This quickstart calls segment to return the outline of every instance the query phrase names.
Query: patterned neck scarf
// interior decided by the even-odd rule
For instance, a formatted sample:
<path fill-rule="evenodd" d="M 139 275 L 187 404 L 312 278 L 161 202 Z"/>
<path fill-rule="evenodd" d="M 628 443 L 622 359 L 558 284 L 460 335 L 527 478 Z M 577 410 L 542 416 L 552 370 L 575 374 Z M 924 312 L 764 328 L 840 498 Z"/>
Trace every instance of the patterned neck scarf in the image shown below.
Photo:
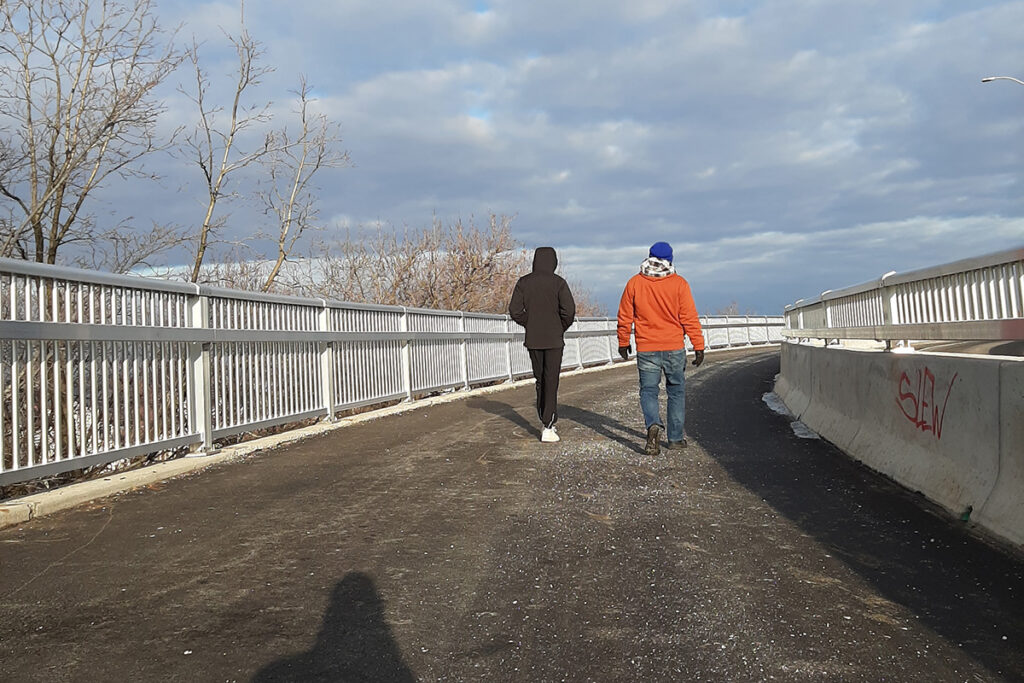
<path fill-rule="evenodd" d="M 649 277 L 662 278 L 676 273 L 673 264 L 669 261 L 653 257 L 649 257 L 640 265 L 640 273 Z"/>

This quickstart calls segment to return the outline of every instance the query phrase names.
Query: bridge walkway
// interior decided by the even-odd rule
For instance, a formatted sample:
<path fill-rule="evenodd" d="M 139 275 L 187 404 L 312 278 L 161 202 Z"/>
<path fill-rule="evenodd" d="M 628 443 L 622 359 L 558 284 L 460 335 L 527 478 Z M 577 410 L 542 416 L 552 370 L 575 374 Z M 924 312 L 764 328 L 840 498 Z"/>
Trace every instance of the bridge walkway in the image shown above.
<path fill-rule="evenodd" d="M 0 531 L 0 681 L 288 681 L 703 681 L 820 680 L 979 681 L 1024 680 L 1024 559 L 981 539 L 916 497 L 850 460 L 823 441 L 801 439 L 761 401 L 778 369 L 778 352 L 721 353 L 688 374 L 689 449 L 645 457 L 633 366 L 564 377 L 561 395 L 560 444 L 539 443 L 530 385 L 469 397 L 347 427 L 338 431 Z"/>

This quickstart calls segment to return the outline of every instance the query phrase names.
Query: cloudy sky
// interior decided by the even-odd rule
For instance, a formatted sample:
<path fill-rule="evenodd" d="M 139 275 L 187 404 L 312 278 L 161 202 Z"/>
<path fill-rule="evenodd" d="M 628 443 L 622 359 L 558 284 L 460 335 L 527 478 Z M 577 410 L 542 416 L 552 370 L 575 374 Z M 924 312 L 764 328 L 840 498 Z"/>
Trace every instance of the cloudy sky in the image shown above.
<path fill-rule="evenodd" d="M 388 225 L 426 227 L 434 215 L 446 221 L 494 213 L 514 215 L 513 235 L 529 247 L 556 246 L 567 275 L 581 282 L 613 311 L 623 286 L 655 240 L 673 244 L 677 270 L 691 282 L 701 312 L 713 312 L 735 300 L 742 312 L 778 313 L 794 300 L 901 271 L 1024 245 L 1024 204 L 1021 191 L 1024 87 L 1010 81 L 980 82 L 988 75 L 1024 76 L 1024 2 L 938 0 L 441 0 L 247 0 L 245 24 L 266 49 L 265 64 L 275 67 L 256 94 L 287 112 L 287 93 L 302 73 L 314 87 L 318 107 L 339 123 L 354 166 L 322 175 L 322 217 L 332 226 Z M 237 3 L 160 0 L 161 23 L 182 26 L 179 36 L 204 41 L 204 60 L 217 88 L 233 65 L 220 29 L 237 31 Z M 181 222 L 194 220 L 200 196 L 194 170 L 164 162 L 166 177 L 159 195 L 134 195 L 136 219 L 151 211 Z M 168 91 L 168 127 L 187 115 L 185 104 Z M 252 233 L 244 212 L 232 213 L 234 235 Z"/>

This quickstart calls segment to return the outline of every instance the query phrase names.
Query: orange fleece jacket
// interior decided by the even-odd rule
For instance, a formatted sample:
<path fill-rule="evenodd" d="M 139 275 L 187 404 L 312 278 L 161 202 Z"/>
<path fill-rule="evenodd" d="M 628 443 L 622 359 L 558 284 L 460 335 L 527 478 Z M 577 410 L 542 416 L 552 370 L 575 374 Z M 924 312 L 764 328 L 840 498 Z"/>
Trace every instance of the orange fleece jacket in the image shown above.
<path fill-rule="evenodd" d="M 620 348 L 629 345 L 631 328 L 635 328 L 634 333 L 637 351 L 664 351 L 684 349 L 684 335 L 689 337 L 695 350 L 704 350 L 705 344 L 697 310 L 689 285 L 685 279 L 676 273 L 663 278 L 657 278 L 637 273 L 627 283 L 619 305 L 617 333 Z"/>

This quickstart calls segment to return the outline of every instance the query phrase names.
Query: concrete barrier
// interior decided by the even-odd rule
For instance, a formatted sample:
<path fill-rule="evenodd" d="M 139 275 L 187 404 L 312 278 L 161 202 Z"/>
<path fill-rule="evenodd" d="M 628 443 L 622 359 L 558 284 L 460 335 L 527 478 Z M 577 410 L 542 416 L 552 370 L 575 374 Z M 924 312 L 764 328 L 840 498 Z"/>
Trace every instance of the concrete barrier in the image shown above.
<path fill-rule="evenodd" d="M 1001 537 L 1018 544 L 1024 543 L 1024 398 L 1024 361 L 948 354 L 905 354 L 816 347 L 789 343 L 782 346 L 782 370 L 775 390 L 800 420 L 853 457 L 911 489 L 918 491 L 959 517 L 970 510 L 971 519 Z"/>
<path fill-rule="evenodd" d="M 1003 361 L 1000 374 L 1000 453 L 999 474 L 995 488 L 989 498 L 972 518 L 998 535 L 1020 545 L 1024 545 L 1024 362 Z"/>
<path fill-rule="evenodd" d="M 812 375 L 811 364 L 813 356 L 809 354 L 793 352 L 788 348 L 793 345 L 784 342 L 781 347 L 780 372 L 776 382 L 774 391 L 785 403 L 791 412 L 798 417 L 804 413 L 810 402 Z"/>

